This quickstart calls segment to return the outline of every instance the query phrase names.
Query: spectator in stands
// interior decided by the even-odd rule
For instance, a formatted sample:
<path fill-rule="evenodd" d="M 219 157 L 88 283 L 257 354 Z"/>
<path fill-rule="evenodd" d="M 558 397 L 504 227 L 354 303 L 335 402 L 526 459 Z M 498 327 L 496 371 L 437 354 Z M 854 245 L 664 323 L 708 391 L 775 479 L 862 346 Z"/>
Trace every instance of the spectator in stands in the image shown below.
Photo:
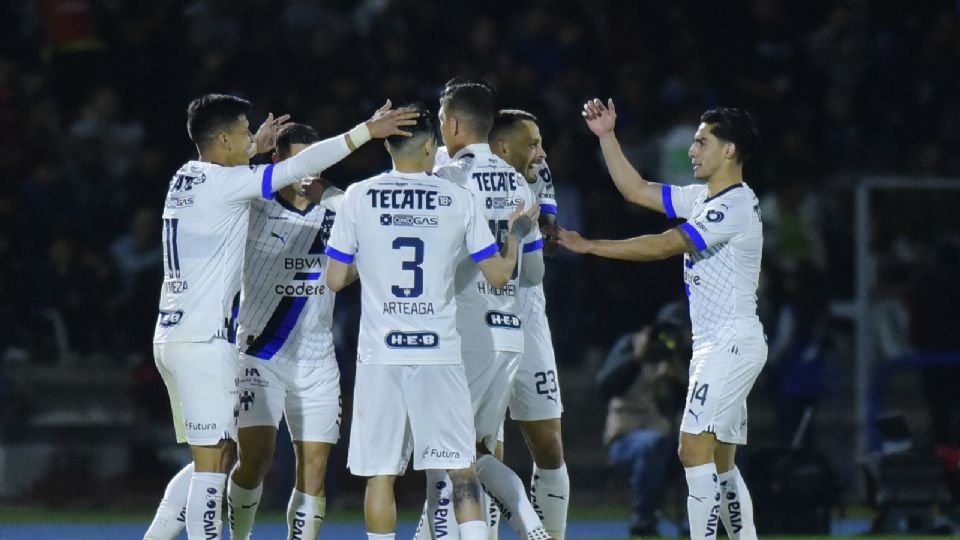
<path fill-rule="evenodd" d="M 667 482 L 667 470 L 672 461 L 687 382 L 692 342 L 689 317 L 685 306 L 677 301 L 662 307 L 654 323 L 636 332 L 627 333 L 616 342 L 596 376 L 595 382 L 601 396 L 609 401 L 604 437 L 611 463 L 626 470 L 629 474 L 633 512 L 630 535 L 657 535 L 658 514 Z"/>

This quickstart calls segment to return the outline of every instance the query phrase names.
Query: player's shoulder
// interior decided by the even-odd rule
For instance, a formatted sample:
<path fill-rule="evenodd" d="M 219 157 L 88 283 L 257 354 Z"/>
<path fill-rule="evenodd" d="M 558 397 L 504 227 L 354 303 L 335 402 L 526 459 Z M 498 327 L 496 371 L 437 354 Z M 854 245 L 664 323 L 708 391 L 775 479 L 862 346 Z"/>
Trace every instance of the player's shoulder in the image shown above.
<path fill-rule="evenodd" d="M 434 170 L 434 175 L 441 179 L 446 180 L 458 186 L 466 186 L 472 164 L 469 159 L 461 158 L 455 161 L 452 161 Z"/>

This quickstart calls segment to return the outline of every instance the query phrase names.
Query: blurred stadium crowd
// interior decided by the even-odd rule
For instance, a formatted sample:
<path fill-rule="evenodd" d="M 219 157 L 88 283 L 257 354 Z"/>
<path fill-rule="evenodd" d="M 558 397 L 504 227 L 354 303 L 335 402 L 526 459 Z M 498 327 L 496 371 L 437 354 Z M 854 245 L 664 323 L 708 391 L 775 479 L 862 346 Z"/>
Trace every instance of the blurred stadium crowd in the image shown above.
<path fill-rule="evenodd" d="M 606 175 L 595 141 L 578 114 L 585 98 L 612 96 L 618 104 L 618 135 L 633 162 L 652 178 L 669 183 L 690 182 L 688 148 L 701 110 L 719 104 L 745 106 L 759 118 L 762 146 L 747 170 L 747 180 L 761 196 L 766 232 L 761 317 L 774 341 L 770 386 L 787 395 L 818 395 L 828 383 L 828 369 L 780 363 L 815 342 L 819 350 L 849 355 L 849 329 L 829 324 L 829 303 L 853 295 L 850 186 L 863 174 L 960 177 L 960 7 L 951 1 L 854 1 L 622 2 L 610 0 L 547 2 L 226 0 L 143 2 L 112 0 L 33 0 L 0 6 L 0 348 L 0 363 L 54 364 L 64 359 L 148 371 L 161 263 L 159 212 L 171 172 L 196 154 L 185 133 L 185 107 L 191 98 L 210 91 L 234 93 L 254 101 L 253 125 L 272 111 L 315 126 L 321 135 L 337 133 L 365 118 L 388 97 L 396 103 L 416 99 L 433 104 L 444 81 L 459 74 L 484 76 L 496 86 L 501 106 L 527 109 L 539 117 L 559 200 L 561 224 L 594 237 L 620 237 L 665 229 L 663 217 L 626 207 Z M 547 292 L 560 364 L 573 367 L 602 356 L 620 334 L 651 322 L 659 306 L 682 295 L 680 263 L 627 264 L 562 255 L 548 263 Z M 956 239 L 955 219 L 894 197 L 878 198 L 879 215 L 898 214 L 898 220 L 875 223 L 881 282 L 876 295 L 889 314 L 889 356 L 913 347 L 957 348 L 957 332 L 940 330 L 951 320 L 942 297 L 958 274 L 956 251 L 940 246 Z M 340 187 L 390 166 L 383 149 L 371 144 L 327 174 Z M 346 293 L 340 311 L 358 300 Z M 929 283 L 945 284 L 933 295 Z"/>

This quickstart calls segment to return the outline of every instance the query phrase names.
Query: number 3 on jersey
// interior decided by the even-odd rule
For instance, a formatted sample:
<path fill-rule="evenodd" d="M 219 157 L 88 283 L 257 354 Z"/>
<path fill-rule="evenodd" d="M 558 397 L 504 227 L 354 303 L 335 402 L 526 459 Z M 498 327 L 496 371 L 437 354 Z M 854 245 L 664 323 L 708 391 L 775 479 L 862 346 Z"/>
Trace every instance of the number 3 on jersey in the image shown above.
<path fill-rule="evenodd" d="M 394 296 L 401 298 L 413 298 L 421 296 L 423 292 L 423 270 L 421 266 L 424 261 L 424 244 L 422 239 L 414 237 L 399 237 L 394 239 L 391 247 L 395 250 L 399 250 L 405 248 L 413 248 L 413 260 L 403 260 L 401 266 L 402 270 L 413 272 L 413 287 L 403 287 L 399 285 L 393 285 L 390 290 Z"/>

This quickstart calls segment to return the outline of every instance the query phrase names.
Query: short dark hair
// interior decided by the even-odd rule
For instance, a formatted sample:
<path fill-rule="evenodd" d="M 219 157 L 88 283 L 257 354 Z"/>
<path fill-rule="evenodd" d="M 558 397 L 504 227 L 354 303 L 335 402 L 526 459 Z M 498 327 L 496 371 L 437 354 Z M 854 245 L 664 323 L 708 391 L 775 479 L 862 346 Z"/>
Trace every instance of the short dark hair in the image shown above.
<path fill-rule="evenodd" d="M 531 113 L 518 109 L 502 109 L 496 113 L 491 131 L 489 137 L 491 141 L 496 140 L 508 133 L 523 121 L 530 121 L 536 123 L 538 122 L 537 117 Z"/>
<path fill-rule="evenodd" d="M 475 84 L 486 88 L 496 98 L 496 90 L 494 86 L 483 78 L 466 76 L 458 76 L 453 78 L 452 78 L 445 83 L 443 91 L 441 93 L 441 100 L 444 95 L 450 92 L 452 88 L 467 84 Z"/>
<path fill-rule="evenodd" d="M 469 129 L 482 137 L 487 138 L 493 125 L 495 112 L 494 95 L 489 87 L 478 83 L 464 83 L 445 89 L 440 99 L 441 106 L 446 106 L 448 111 L 464 121 Z"/>
<path fill-rule="evenodd" d="M 234 96 L 219 94 L 208 94 L 190 101 L 187 110 L 187 128 L 190 139 L 198 146 L 205 146 L 220 130 L 236 121 L 239 117 L 248 113 L 251 107 L 251 102 Z"/>
<path fill-rule="evenodd" d="M 722 107 L 708 110 L 701 115 L 700 121 L 711 126 L 711 133 L 717 138 L 734 144 L 736 148 L 736 158 L 738 163 L 743 164 L 755 151 L 759 143 L 759 133 L 754 119 L 751 114 L 744 110 L 730 107 Z"/>
<path fill-rule="evenodd" d="M 427 107 L 426 105 L 420 102 L 416 102 L 403 105 L 399 108 L 409 108 L 420 114 L 416 119 L 416 124 L 407 126 L 403 126 L 403 129 L 411 133 L 409 137 L 401 135 L 392 135 L 387 138 L 391 148 L 402 152 L 407 148 L 414 144 L 415 140 L 417 144 L 421 144 L 426 140 L 436 140 L 437 136 L 437 128 L 435 116 Z"/>
<path fill-rule="evenodd" d="M 282 157 L 288 157 L 290 154 L 291 146 L 295 144 L 311 144 L 319 140 L 319 136 L 313 127 L 308 125 L 299 123 L 287 123 L 279 130 L 276 143 L 276 150 L 278 155 Z"/>

